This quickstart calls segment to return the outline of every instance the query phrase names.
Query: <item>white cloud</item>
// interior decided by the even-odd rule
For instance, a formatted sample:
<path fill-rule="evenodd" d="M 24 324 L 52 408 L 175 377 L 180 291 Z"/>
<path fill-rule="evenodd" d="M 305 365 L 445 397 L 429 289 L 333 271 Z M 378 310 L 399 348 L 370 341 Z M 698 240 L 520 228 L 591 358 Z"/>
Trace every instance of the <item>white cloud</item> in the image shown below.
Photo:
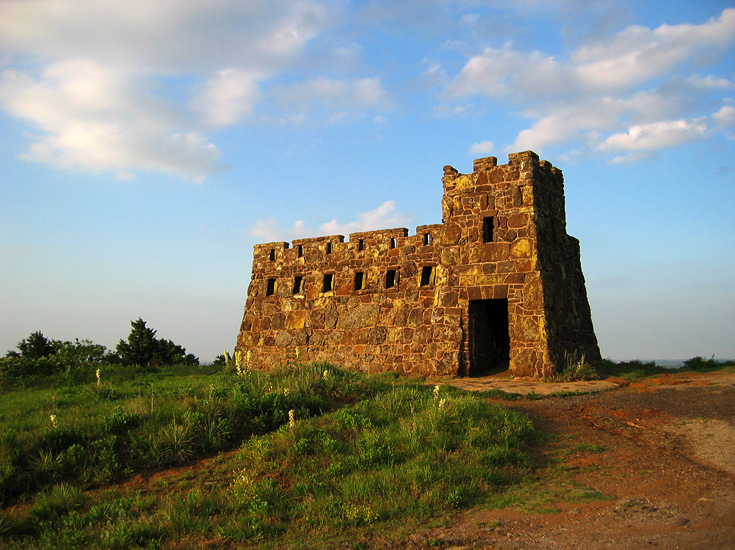
<path fill-rule="evenodd" d="M 707 130 L 706 125 L 702 119 L 694 120 L 678 120 L 657 122 L 645 125 L 631 126 L 627 132 L 614 134 L 608 137 L 598 148 L 604 151 L 631 151 L 654 150 L 677 146 L 692 141 L 704 138 Z"/>
<path fill-rule="evenodd" d="M 628 88 L 645 82 L 653 78 L 669 74 L 678 65 L 685 62 L 696 62 L 698 56 L 706 54 L 710 48 L 723 49 L 735 41 L 735 9 L 725 9 L 720 17 L 699 25 L 684 24 L 671 26 L 663 24 L 654 30 L 639 26 L 632 26 L 611 38 L 589 46 L 582 47 L 572 55 L 573 66 L 580 83 L 587 87 L 608 90 L 619 88 Z"/>
<path fill-rule="evenodd" d="M 351 233 L 381 229 L 386 229 L 405 226 L 411 218 L 407 215 L 396 211 L 396 206 L 394 201 L 385 201 L 375 209 L 370 211 L 359 214 L 358 220 L 345 224 L 339 224 L 335 218 L 319 227 L 319 234 L 342 234 L 347 235 Z"/>
<path fill-rule="evenodd" d="M 294 230 L 285 230 L 281 228 L 278 222 L 275 218 L 271 217 L 265 220 L 257 220 L 250 231 L 250 235 L 257 238 L 261 242 L 276 242 L 288 240 L 292 240 L 296 234 Z"/>
<path fill-rule="evenodd" d="M 490 155 L 493 151 L 495 147 L 494 143 L 491 141 L 484 141 L 473 144 L 470 148 L 470 154 Z"/>
<path fill-rule="evenodd" d="M 724 131 L 727 139 L 735 140 L 735 108 L 731 105 L 725 105 L 718 111 L 711 116 L 717 129 Z"/>
<path fill-rule="evenodd" d="M 717 112 L 712 117 L 716 123 L 718 127 L 723 128 L 735 128 L 735 107 L 729 105 L 724 106 Z"/>
<path fill-rule="evenodd" d="M 589 148 L 600 151 L 650 149 L 673 146 L 706 136 L 707 127 L 701 115 L 708 110 L 709 92 L 733 88 L 733 83 L 726 78 L 714 75 L 683 75 L 672 72 L 702 68 L 735 42 L 735 9 L 725 9 L 720 16 L 699 25 L 663 25 L 654 29 L 632 26 L 613 36 L 579 48 L 567 58 L 557 58 L 540 51 L 522 52 L 510 43 L 501 48 L 485 48 L 481 53 L 470 58 L 442 95 L 446 102 L 434 109 L 437 116 L 456 115 L 453 102 L 469 96 L 484 96 L 493 100 L 522 107 L 524 116 L 533 121 L 530 127 L 522 130 L 508 150 L 540 149 L 574 141 L 582 141 Z M 661 133 L 664 129 L 672 133 L 668 136 Z"/>
<path fill-rule="evenodd" d="M 85 0 L 11 0 L 0 3 L 0 46 L 5 64 L 21 60 L 14 69 L 5 69 L 0 79 L 0 105 L 14 116 L 28 120 L 40 130 L 22 158 L 67 169 L 117 172 L 119 178 L 129 178 L 137 171 L 160 171 L 199 181 L 218 170 L 219 152 L 204 134 L 205 128 L 228 126 L 248 118 L 260 98 L 259 82 L 287 69 L 302 52 L 305 45 L 330 23 L 329 0 L 252 0 L 213 0 L 203 5 L 199 0 L 128 0 L 124 2 L 89 2 Z M 201 93 L 184 101 L 172 96 L 186 92 L 177 77 L 193 78 Z M 183 104 L 200 117 L 200 122 L 178 104 Z"/>
<path fill-rule="evenodd" d="M 265 220 L 257 220 L 250 231 L 251 236 L 258 238 L 262 242 L 271 242 L 290 241 L 301 238 L 335 235 L 347 235 L 357 232 L 404 227 L 412 218 L 404 213 L 396 211 L 395 201 L 385 201 L 375 209 L 370 211 L 359 214 L 357 220 L 343 224 L 334 219 L 322 224 L 316 229 L 309 227 L 302 220 L 296 221 L 290 228 L 283 228 L 275 218 L 269 218 Z"/>
<path fill-rule="evenodd" d="M 713 75 L 708 75 L 704 77 L 698 75 L 694 75 L 688 78 L 688 82 L 695 87 L 705 89 L 731 89 L 735 88 L 735 84 L 731 81 L 725 78 L 717 77 Z"/>
<path fill-rule="evenodd" d="M 592 100 L 566 103 L 562 102 L 547 106 L 544 110 L 536 108 L 527 111 L 527 117 L 537 119 L 530 128 L 521 131 L 512 145 L 506 149 L 509 151 L 535 150 L 539 151 L 548 146 L 580 140 L 586 142 L 593 141 L 603 132 L 613 130 L 618 127 L 620 118 L 625 109 L 625 103 L 609 98 L 601 98 Z"/>
<path fill-rule="evenodd" d="M 307 113 L 327 110 L 332 113 L 332 120 L 336 120 L 348 115 L 355 114 L 365 111 L 390 109 L 391 105 L 391 100 L 389 95 L 383 88 L 379 78 L 367 78 L 354 80 L 334 79 L 322 77 L 299 84 L 281 87 L 274 91 L 275 98 L 282 105 L 285 110 L 294 112 L 297 119 L 304 119 Z"/>
<path fill-rule="evenodd" d="M 3 2 L 0 20 L 0 46 L 7 51 L 23 52 L 43 58 L 91 58 L 100 63 L 136 68 L 157 73 L 176 73 L 206 70 L 213 66 L 232 67 L 253 71 L 268 71 L 285 66 L 298 55 L 306 43 L 320 32 L 328 24 L 330 16 L 327 2 L 279 0 L 211 0 L 205 4 L 198 0 L 127 0 L 123 2 L 90 2 L 86 0 L 11 0 Z"/>
<path fill-rule="evenodd" d="M 450 99 L 471 95 L 483 95 L 495 99 L 508 98 L 515 102 L 554 98 L 564 100 L 586 93 L 593 92 L 607 94 L 629 89 L 658 77 L 667 75 L 676 67 L 685 63 L 691 63 L 713 50 L 723 50 L 735 41 L 735 9 L 726 9 L 719 18 L 700 25 L 663 25 L 655 29 L 632 26 L 608 39 L 582 47 L 571 53 L 570 58 L 563 61 L 538 51 L 521 52 L 508 43 L 501 49 L 486 47 L 482 53 L 471 58 L 448 87 L 445 96 Z M 711 85 L 722 85 L 722 80 L 712 76 L 702 82 Z"/>
<path fill-rule="evenodd" d="M 190 101 L 190 106 L 201 114 L 206 123 L 215 126 L 227 126 L 232 125 L 251 113 L 254 105 L 260 98 L 260 92 L 257 85 L 255 76 L 236 69 L 226 69 L 219 72 L 207 82 L 204 91 Z"/>
<path fill-rule="evenodd" d="M 448 81 L 447 73 L 440 63 L 430 59 L 424 59 L 420 64 L 426 67 L 420 75 L 420 82 L 425 86 L 431 87 L 441 85 L 445 85 Z"/>
<path fill-rule="evenodd" d="M 522 96 L 551 92 L 562 68 L 558 64 L 553 58 L 538 52 L 527 54 L 513 49 L 509 44 L 502 49 L 486 48 L 482 54 L 472 57 L 449 86 L 445 95 L 449 100 L 470 95 L 484 95 L 496 99 L 510 97 L 514 101 L 520 100 Z M 527 90 L 526 86 L 531 79 L 537 82 L 547 82 L 549 86 L 535 86 Z"/>
<path fill-rule="evenodd" d="M 134 77 L 125 71 L 101 66 L 87 60 L 72 60 L 49 64 L 38 79 L 17 71 L 7 70 L 0 75 L 0 100 L 11 114 L 35 123 L 44 133 L 35 137 L 28 150 L 20 156 L 25 160 L 46 163 L 64 169 L 117 172 L 120 178 L 130 178 L 132 170 L 157 171 L 174 174 L 196 181 L 201 181 L 216 170 L 220 153 L 204 136 L 194 131 L 182 132 L 174 130 L 175 113 L 145 91 L 146 82 L 134 82 Z"/>

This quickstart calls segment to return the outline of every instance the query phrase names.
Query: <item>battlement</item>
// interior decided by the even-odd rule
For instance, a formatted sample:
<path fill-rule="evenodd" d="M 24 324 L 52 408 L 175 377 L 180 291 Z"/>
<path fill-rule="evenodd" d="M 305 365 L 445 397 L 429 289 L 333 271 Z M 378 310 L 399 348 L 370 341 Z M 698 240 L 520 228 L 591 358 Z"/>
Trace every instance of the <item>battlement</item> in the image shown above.
<path fill-rule="evenodd" d="M 352 368 L 449 375 L 477 374 L 506 364 L 516 376 L 548 376 L 567 353 L 582 352 L 589 358 L 599 356 L 579 261 L 579 242 L 566 234 L 562 172 L 530 151 L 510 154 L 508 164 L 498 166 L 496 157 L 475 159 L 471 174 L 462 174 L 449 165 L 443 171 L 442 223 L 418 226 L 414 235 L 404 228 L 351 233 L 348 240 L 338 235 L 261 244 L 254 246 L 253 271 L 237 346 L 264 369 L 285 360 L 287 346 L 299 346 L 304 360 L 327 360 Z"/>

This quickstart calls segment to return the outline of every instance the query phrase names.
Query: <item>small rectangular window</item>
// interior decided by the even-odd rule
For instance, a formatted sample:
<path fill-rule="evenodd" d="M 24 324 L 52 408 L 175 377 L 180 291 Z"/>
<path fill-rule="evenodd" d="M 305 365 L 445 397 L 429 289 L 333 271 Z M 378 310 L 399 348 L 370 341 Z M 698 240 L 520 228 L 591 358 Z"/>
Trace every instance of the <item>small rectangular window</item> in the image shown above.
<path fill-rule="evenodd" d="M 331 254 L 332 252 L 332 244 L 333 243 L 329 242 L 327 243 L 326 244 L 326 254 Z"/>
<path fill-rule="evenodd" d="M 434 266 L 423 266 L 421 274 L 421 281 L 420 286 L 424 287 L 425 286 L 431 286 L 434 282 Z"/>
<path fill-rule="evenodd" d="M 303 276 L 295 276 L 294 281 L 293 289 L 293 293 L 294 295 L 303 293 Z"/>
<path fill-rule="evenodd" d="M 270 296 L 274 294 L 275 292 L 275 287 L 276 279 L 267 279 L 266 290 L 266 296 Z"/>
<path fill-rule="evenodd" d="M 390 248 L 392 249 L 396 248 L 396 238 L 391 238 L 390 241 Z"/>
<path fill-rule="evenodd" d="M 429 233 L 425 233 L 423 236 L 423 245 L 427 245 L 431 244 L 431 234 Z"/>
<path fill-rule="evenodd" d="M 364 249 L 364 239 L 359 239 L 358 242 L 358 251 L 363 251 Z"/>
<path fill-rule="evenodd" d="M 328 292 L 332 291 L 333 285 L 333 274 L 325 274 L 323 278 L 323 287 L 322 292 Z"/>
<path fill-rule="evenodd" d="M 270 261 L 274 261 L 275 259 L 275 249 L 270 249 L 269 254 L 269 259 Z"/>
<path fill-rule="evenodd" d="M 362 272 L 357 272 L 355 273 L 354 282 L 354 290 L 362 290 L 364 287 L 364 273 Z"/>
<path fill-rule="evenodd" d="M 303 245 L 298 245 L 297 248 L 297 253 L 298 257 L 302 257 L 303 255 Z"/>
<path fill-rule="evenodd" d="M 388 270 L 386 274 L 385 285 L 385 289 L 392 288 L 397 286 L 398 280 L 397 270 Z"/>
<path fill-rule="evenodd" d="M 483 242 L 486 243 L 493 242 L 494 238 L 494 217 L 485 217 L 483 220 Z"/>

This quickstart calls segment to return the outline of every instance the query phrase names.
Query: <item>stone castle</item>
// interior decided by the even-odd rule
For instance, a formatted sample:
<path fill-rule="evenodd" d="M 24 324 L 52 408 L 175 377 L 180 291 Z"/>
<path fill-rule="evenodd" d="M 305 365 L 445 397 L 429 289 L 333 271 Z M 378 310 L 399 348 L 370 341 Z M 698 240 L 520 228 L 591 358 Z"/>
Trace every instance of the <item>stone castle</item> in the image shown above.
<path fill-rule="evenodd" d="M 407 374 L 469 376 L 507 369 L 515 376 L 538 378 L 554 374 L 570 357 L 600 359 L 583 277 L 578 240 L 566 234 L 563 173 L 530 151 L 509 154 L 509 164 L 499 166 L 495 157 L 476 159 L 472 174 L 461 174 L 451 166 L 444 166 L 442 210 L 442 224 L 418 226 L 413 236 L 404 228 L 350 234 L 348 242 L 340 235 L 264 244 L 255 245 L 251 280 L 237 347 L 255 368 L 269 368 L 296 358 L 302 361 L 326 360 L 340 366 L 374 372 L 395 371 Z"/>

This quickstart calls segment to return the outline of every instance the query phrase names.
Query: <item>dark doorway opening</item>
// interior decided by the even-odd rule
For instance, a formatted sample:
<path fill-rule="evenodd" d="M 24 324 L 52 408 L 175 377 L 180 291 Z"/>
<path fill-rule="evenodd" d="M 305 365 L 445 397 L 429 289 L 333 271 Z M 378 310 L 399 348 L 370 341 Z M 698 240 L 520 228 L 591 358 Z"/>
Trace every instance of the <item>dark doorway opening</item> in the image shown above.
<path fill-rule="evenodd" d="M 469 376 L 475 376 L 484 375 L 508 369 L 510 347 L 509 328 L 508 299 L 491 299 L 489 300 L 470 300 L 469 305 Z"/>

